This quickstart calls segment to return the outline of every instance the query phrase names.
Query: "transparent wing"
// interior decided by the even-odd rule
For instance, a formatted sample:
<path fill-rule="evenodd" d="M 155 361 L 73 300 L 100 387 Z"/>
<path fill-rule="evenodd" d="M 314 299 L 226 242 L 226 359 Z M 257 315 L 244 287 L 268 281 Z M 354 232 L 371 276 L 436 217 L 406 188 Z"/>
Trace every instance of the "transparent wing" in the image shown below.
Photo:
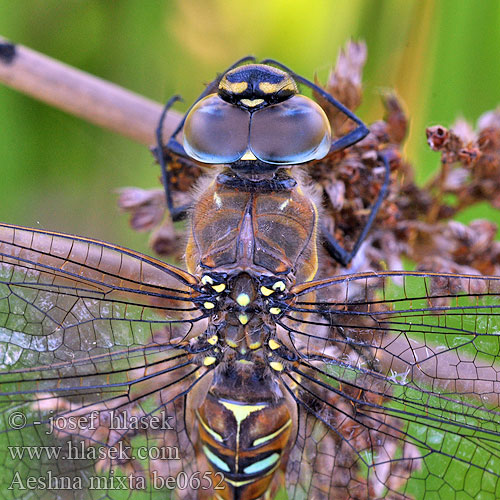
<path fill-rule="evenodd" d="M 388 272 L 347 276 L 299 285 L 292 291 L 296 300 L 279 322 L 282 340 L 295 348 L 296 356 L 282 376 L 283 385 L 296 402 L 300 413 L 297 438 L 288 463 L 287 480 L 289 497 L 295 499 L 362 498 L 500 498 L 500 476 L 500 277 Z"/>
<path fill-rule="evenodd" d="M 196 280 L 182 270 L 118 247 L 85 239 L 9 226 L 0 226 L 0 459 L 5 471 L 0 481 L 6 498 L 96 498 L 130 498 L 144 492 L 146 498 L 167 498 L 175 483 L 165 481 L 171 477 L 196 478 L 196 460 L 185 416 L 185 400 L 208 374 L 196 368 L 186 347 L 186 339 L 206 329 L 206 320 L 195 306 Z M 500 278 L 420 273 L 380 273 L 347 276 L 303 284 L 292 289 L 291 305 L 277 324 L 284 344 L 293 347 L 296 359 L 284 360 L 283 385 L 298 407 L 297 437 L 288 461 L 287 480 L 289 498 L 440 498 L 499 497 L 499 386 Z M 187 498 L 202 497 L 204 492 L 195 484 L 196 494 L 189 487 L 176 493 Z"/>
<path fill-rule="evenodd" d="M 132 491 L 147 491 L 165 496 L 167 489 L 160 480 L 194 468 L 194 453 L 186 433 L 184 418 L 184 398 L 203 376 L 191 365 L 189 353 L 183 347 L 185 339 L 204 329 L 206 321 L 192 301 L 196 295 L 195 278 L 188 273 L 162 262 L 112 245 L 77 237 L 0 224 L 0 461 L 4 470 L 0 483 L 3 498 L 128 498 Z M 153 473 L 158 478 L 153 488 Z"/>

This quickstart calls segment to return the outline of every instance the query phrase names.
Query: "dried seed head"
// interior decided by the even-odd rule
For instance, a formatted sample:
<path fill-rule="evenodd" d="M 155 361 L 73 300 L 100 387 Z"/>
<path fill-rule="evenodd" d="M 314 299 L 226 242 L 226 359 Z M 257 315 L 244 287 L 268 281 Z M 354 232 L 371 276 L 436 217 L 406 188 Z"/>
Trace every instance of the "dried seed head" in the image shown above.
<path fill-rule="evenodd" d="M 145 190 L 138 188 L 123 188 L 118 191 L 119 195 L 118 204 L 121 209 L 130 213 L 130 225 L 137 231 L 147 231 L 151 230 L 160 223 L 164 216 L 165 212 L 165 197 L 163 189 L 155 189 Z"/>

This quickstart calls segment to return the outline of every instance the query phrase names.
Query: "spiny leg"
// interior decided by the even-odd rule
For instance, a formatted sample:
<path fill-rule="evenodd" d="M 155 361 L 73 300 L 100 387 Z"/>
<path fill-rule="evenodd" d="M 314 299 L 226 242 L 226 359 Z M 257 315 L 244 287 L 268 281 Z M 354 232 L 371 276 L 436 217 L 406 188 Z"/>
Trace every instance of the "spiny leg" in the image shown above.
<path fill-rule="evenodd" d="M 385 175 L 384 180 L 376 200 L 372 206 L 370 212 L 368 219 L 365 224 L 352 249 L 348 252 L 342 247 L 331 233 L 322 225 L 322 232 L 324 239 L 324 246 L 332 257 L 343 266 L 346 267 L 356 254 L 367 235 L 376 217 L 382 203 L 387 193 L 390 182 L 390 166 L 387 158 L 384 154 L 380 153 L 378 155 L 378 159 L 382 161 L 385 168 Z"/>
<path fill-rule="evenodd" d="M 297 74 L 287 67 L 279 62 L 272 59 L 266 59 L 260 62 L 263 64 L 271 64 L 276 66 L 290 74 L 296 81 L 305 85 L 317 93 L 358 125 L 356 128 L 344 136 L 333 142 L 330 148 L 330 152 L 337 151 L 353 145 L 361 140 L 368 135 L 369 130 L 365 124 L 351 111 L 322 88 L 305 78 Z"/>
<path fill-rule="evenodd" d="M 336 151 L 349 147 L 363 139 L 369 132 L 367 126 L 351 111 L 322 88 L 310 81 L 294 72 L 289 68 L 279 62 L 272 59 L 265 59 L 261 63 L 274 65 L 290 74 L 296 81 L 305 85 L 314 91 L 356 123 L 358 126 L 353 130 L 344 136 L 334 141 L 330 148 L 330 153 Z M 385 179 L 376 201 L 372 206 L 369 217 L 352 250 L 348 252 L 339 244 L 331 233 L 323 226 L 322 231 L 325 239 L 324 243 L 327 250 L 333 258 L 343 266 L 347 266 L 359 249 L 372 225 L 387 191 L 390 180 L 390 167 L 387 160 L 383 155 L 379 155 L 379 159 L 383 161 L 385 168 Z"/>

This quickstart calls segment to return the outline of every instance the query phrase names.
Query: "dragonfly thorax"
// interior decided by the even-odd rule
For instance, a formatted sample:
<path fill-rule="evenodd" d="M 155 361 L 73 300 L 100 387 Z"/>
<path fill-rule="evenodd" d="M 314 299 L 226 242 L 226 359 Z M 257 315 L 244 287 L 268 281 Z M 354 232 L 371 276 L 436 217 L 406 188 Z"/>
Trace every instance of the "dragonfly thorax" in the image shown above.
<path fill-rule="evenodd" d="M 220 273 L 206 274 L 201 278 L 202 289 L 206 292 L 201 301 L 203 310 L 210 314 L 210 320 L 213 325 L 217 325 L 217 337 L 221 339 L 225 346 L 237 351 L 246 359 L 248 354 L 261 348 L 269 339 L 275 329 L 275 320 L 282 312 L 286 306 L 284 299 L 287 286 L 283 278 L 264 276 L 254 276 L 245 272 L 239 272 L 232 276 Z"/>

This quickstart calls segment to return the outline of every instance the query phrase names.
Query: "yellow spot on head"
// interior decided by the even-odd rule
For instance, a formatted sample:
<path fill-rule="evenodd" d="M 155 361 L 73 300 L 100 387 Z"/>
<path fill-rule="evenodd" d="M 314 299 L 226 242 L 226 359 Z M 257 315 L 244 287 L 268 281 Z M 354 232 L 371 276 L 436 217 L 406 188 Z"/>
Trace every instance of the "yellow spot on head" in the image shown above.
<path fill-rule="evenodd" d="M 248 85 L 248 82 L 244 81 L 240 82 L 229 82 L 225 76 L 220 82 L 219 84 L 219 88 L 235 94 L 239 94 L 243 92 L 247 89 Z"/>
<path fill-rule="evenodd" d="M 274 339 L 270 339 L 268 344 L 270 348 L 270 349 L 275 350 L 279 348 L 280 348 L 280 344 L 276 341 Z"/>
<path fill-rule="evenodd" d="M 268 82 L 260 82 L 259 84 L 259 88 L 262 92 L 266 94 L 270 94 L 275 92 L 279 90 L 281 88 L 281 84 L 272 83 Z"/>
<path fill-rule="evenodd" d="M 212 285 L 212 288 L 218 293 L 220 293 L 225 290 L 226 286 L 224 283 L 223 283 L 216 285 Z"/>
<path fill-rule="evenodd" d="M 262 286 L 260 290 L 263 296 L 268 296 L 274 293 L 274 290 L 268 288 L 264 286 Z"/>
<path fill-rule="evenodd" d="M 208 356 L 204 358 L 203 362 L 204 366 L 209 366 L 215 363 L 216 362 L 216 358 L 212 356 Z"/>
<path fill-rule="evenodd" d="M 263 103 L 264 101 L 265 100 L 258 98 L 260 99 L 241 99 L 240 102 L 242 104 L 245 106 L 250 107 L 254 107 L 259 105 Z"/>
<path fill-rule="evenodd" d="M 284 79 L 277 83 L 265 82 L 259 82 L 259 88 L 263 93 L 267 94 L 271 94 L 279 91 L 281 92 L 285 91 L 289 91 L 293 94 L 297 93 L 298 91 L 297 87 L 294 81 L 291 77 L 287 75 Z"/>
<path fill-rule="evenodd" d="M 281 313 L 281 309 L 277 307 L 273 307 L 269 309 L 269 312 L 274 315 L 277 315 Z"/>
<path fill-rule="evenodd" d="M 248 294 L 244 293 L 240 293 L 236 299 L 236 301 L 239 305 L 243 307 L 247 306 L 250 302 L 250 298 Z"/>
<path fill-rule="evenodd" d="M 249 347 L 250 349 L 254 350 L 260 348 L 262 344 L 260 343 L 262 342 L 255 342 L 249 345 Z"/>
<path fill-rule="evenodd" d="M 242 325 L 246 325 L 248 323 L 249 319 L 247 315 L 245 314 L 240 314 L 238 317 L 238 319 Z"/>
<path fill-rule="evenodd" d="M 248 149 L 240 159 L 241 160 L 253 161 L 257 160 L 257 159 L 253 153 L 249 150 Z"/>
<path fill-rule="evenodd" d="M 280 372 L 284 370 L 282 363 L 273 361 L 274 362 L 270 362 L 270 367 L 274 370 Z"/>
<path fill-rule="evenodd" d="M 214 335 L 210 337 L 207 341 L 209 344 L 214 345 L 218 342 L 218 338 L 217 335 Z"/>
<path fill-rule="evenodd" d="M 204 305 L 204 308 L 209 310 L 214 308 L 215 306 L 215 304 L 211 302 L 207 302 L 209 301 L 205 302 L 204 301 L 203 307 Z"/>
<path fill-rule="evenodd" d="M 274 283 L 272 287 L 274 291 L 275 290 L 279 290 L 281 292 L 283 292 L 286 288 L 286 286 L 284 282 L 282 281 L 278 281 Z"/>
<path fill-rule="evenodd" d="M 238 346 L 239 345 L 235 342 L 231 340 L 226 340 L 226 344 L 230 347 L 233 348 L 237 348 Z"/>

